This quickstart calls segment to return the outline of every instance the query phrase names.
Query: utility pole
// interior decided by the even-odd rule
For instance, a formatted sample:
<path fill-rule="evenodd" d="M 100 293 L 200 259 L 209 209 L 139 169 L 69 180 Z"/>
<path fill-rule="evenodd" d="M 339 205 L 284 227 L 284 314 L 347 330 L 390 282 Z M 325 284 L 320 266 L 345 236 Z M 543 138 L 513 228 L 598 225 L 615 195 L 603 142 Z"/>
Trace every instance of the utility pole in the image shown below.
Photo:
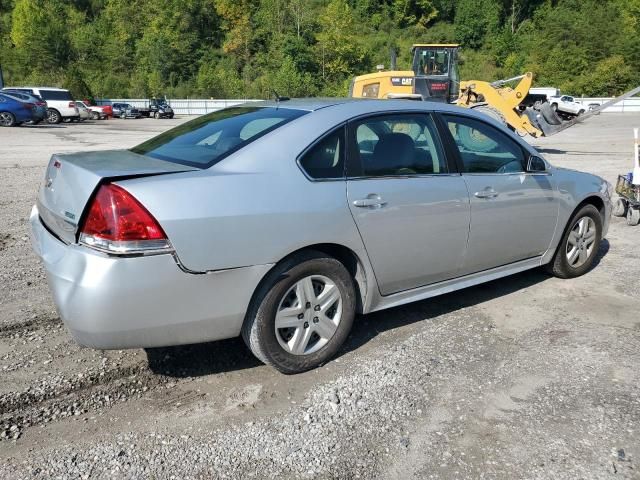
<path fill-rule="evenodd" d="M 4 83 L 3 73 L 1 63 L 0 66 L 0 89 L 4 88 L 5 84 Z"/>

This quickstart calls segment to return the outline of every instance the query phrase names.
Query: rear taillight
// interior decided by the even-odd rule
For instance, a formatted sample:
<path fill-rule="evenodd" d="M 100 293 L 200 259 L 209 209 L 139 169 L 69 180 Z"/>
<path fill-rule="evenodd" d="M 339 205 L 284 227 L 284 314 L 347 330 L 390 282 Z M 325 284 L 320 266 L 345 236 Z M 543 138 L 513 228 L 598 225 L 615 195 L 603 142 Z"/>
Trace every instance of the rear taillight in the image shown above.
<path fill-rule="evenodd" d="M 69 102 L 68 107 L 70 108 L 74 108 L 76 107 L 75 102 Z"/>
<path fill-rule="evenodd" d="M 171 245 L 166 235 L 151 213 L 128 192 L 119 186 L 112 184 L 108 184 L 100 187 L 93 199 L 80 230 L 80 242 L 88 246 L 111 253 L 120 254 L 149 253 L 164 253 L 171 250 Z"/>
<path fill-rule="evenodd" d="M 22 105 L 24 109 L 30 110 L 34 109 L 36 105 L 32 103 L 23 103 Z"/>

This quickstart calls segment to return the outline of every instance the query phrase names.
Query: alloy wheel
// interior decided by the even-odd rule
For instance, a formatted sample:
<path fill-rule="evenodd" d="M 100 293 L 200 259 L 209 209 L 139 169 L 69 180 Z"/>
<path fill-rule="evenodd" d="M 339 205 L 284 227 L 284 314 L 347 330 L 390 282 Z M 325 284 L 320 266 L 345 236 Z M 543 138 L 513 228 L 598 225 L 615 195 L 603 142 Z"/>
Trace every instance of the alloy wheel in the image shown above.
<path fill-rule="evenodd" d="M 597 228 L 593 219 L 587 216 L 585 216 L 577 220 L 572 228 L 567 239 L 566 252 L 566 257 L 569 265 L 573 268 L 578 268 L 585 264 L 590 257 L 594 249 L 597 235 Z"/>
<path fill-rule="evenodd" d="M 303 278 L 297 282 L 289 289 L 280 302 L 276 313 L 275 322 L 276 337 L 281 347 L 289 353 L 296 355 L 308 355 L 321 349 L 334 335 L 341 321 L 343 304 L 342 296 L 338 287 L 333 281 L 323 275 L 312 275 Z"/>
<path fill-rule="evenodd" d="M 14 118 L 10 113 L 6 112 L 0 112 L 0 125 L 7 127 L 13 126 L 14 122 L 15 122 Z"/>

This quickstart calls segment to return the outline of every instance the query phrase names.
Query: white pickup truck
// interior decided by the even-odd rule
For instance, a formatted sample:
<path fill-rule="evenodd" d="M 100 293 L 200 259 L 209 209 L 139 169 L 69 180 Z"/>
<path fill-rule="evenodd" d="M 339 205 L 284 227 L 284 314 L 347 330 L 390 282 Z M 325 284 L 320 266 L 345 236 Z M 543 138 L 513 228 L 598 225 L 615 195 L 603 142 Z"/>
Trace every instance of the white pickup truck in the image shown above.
<path fill-rule="evenodd" d="M 552 107 L 555 111 L 578 116 L 582 115 L 586 111 L 586 107 L 582 104 L 574 100 L 574 97 L 566 95 L 560 96 L 551 96 L 547 98 Z"/>

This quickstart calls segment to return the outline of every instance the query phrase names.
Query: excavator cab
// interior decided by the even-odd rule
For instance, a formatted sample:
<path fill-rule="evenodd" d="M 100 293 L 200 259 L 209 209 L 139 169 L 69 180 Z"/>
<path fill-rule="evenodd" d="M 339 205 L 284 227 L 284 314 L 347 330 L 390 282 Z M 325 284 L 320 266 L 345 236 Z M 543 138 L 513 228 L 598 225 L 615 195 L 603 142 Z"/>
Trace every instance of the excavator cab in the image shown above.
<path fill-rule="evenodd" d="M 457 100 L 459 91 L 458 56 L 459 44 L 415 44 L 412 48 L 412 54 L 413 60 L 412 67 L 414 74 L 414 93 L 419 94 L 422 100 L 440 101 L 449 103 L 453 103 Z"/>

